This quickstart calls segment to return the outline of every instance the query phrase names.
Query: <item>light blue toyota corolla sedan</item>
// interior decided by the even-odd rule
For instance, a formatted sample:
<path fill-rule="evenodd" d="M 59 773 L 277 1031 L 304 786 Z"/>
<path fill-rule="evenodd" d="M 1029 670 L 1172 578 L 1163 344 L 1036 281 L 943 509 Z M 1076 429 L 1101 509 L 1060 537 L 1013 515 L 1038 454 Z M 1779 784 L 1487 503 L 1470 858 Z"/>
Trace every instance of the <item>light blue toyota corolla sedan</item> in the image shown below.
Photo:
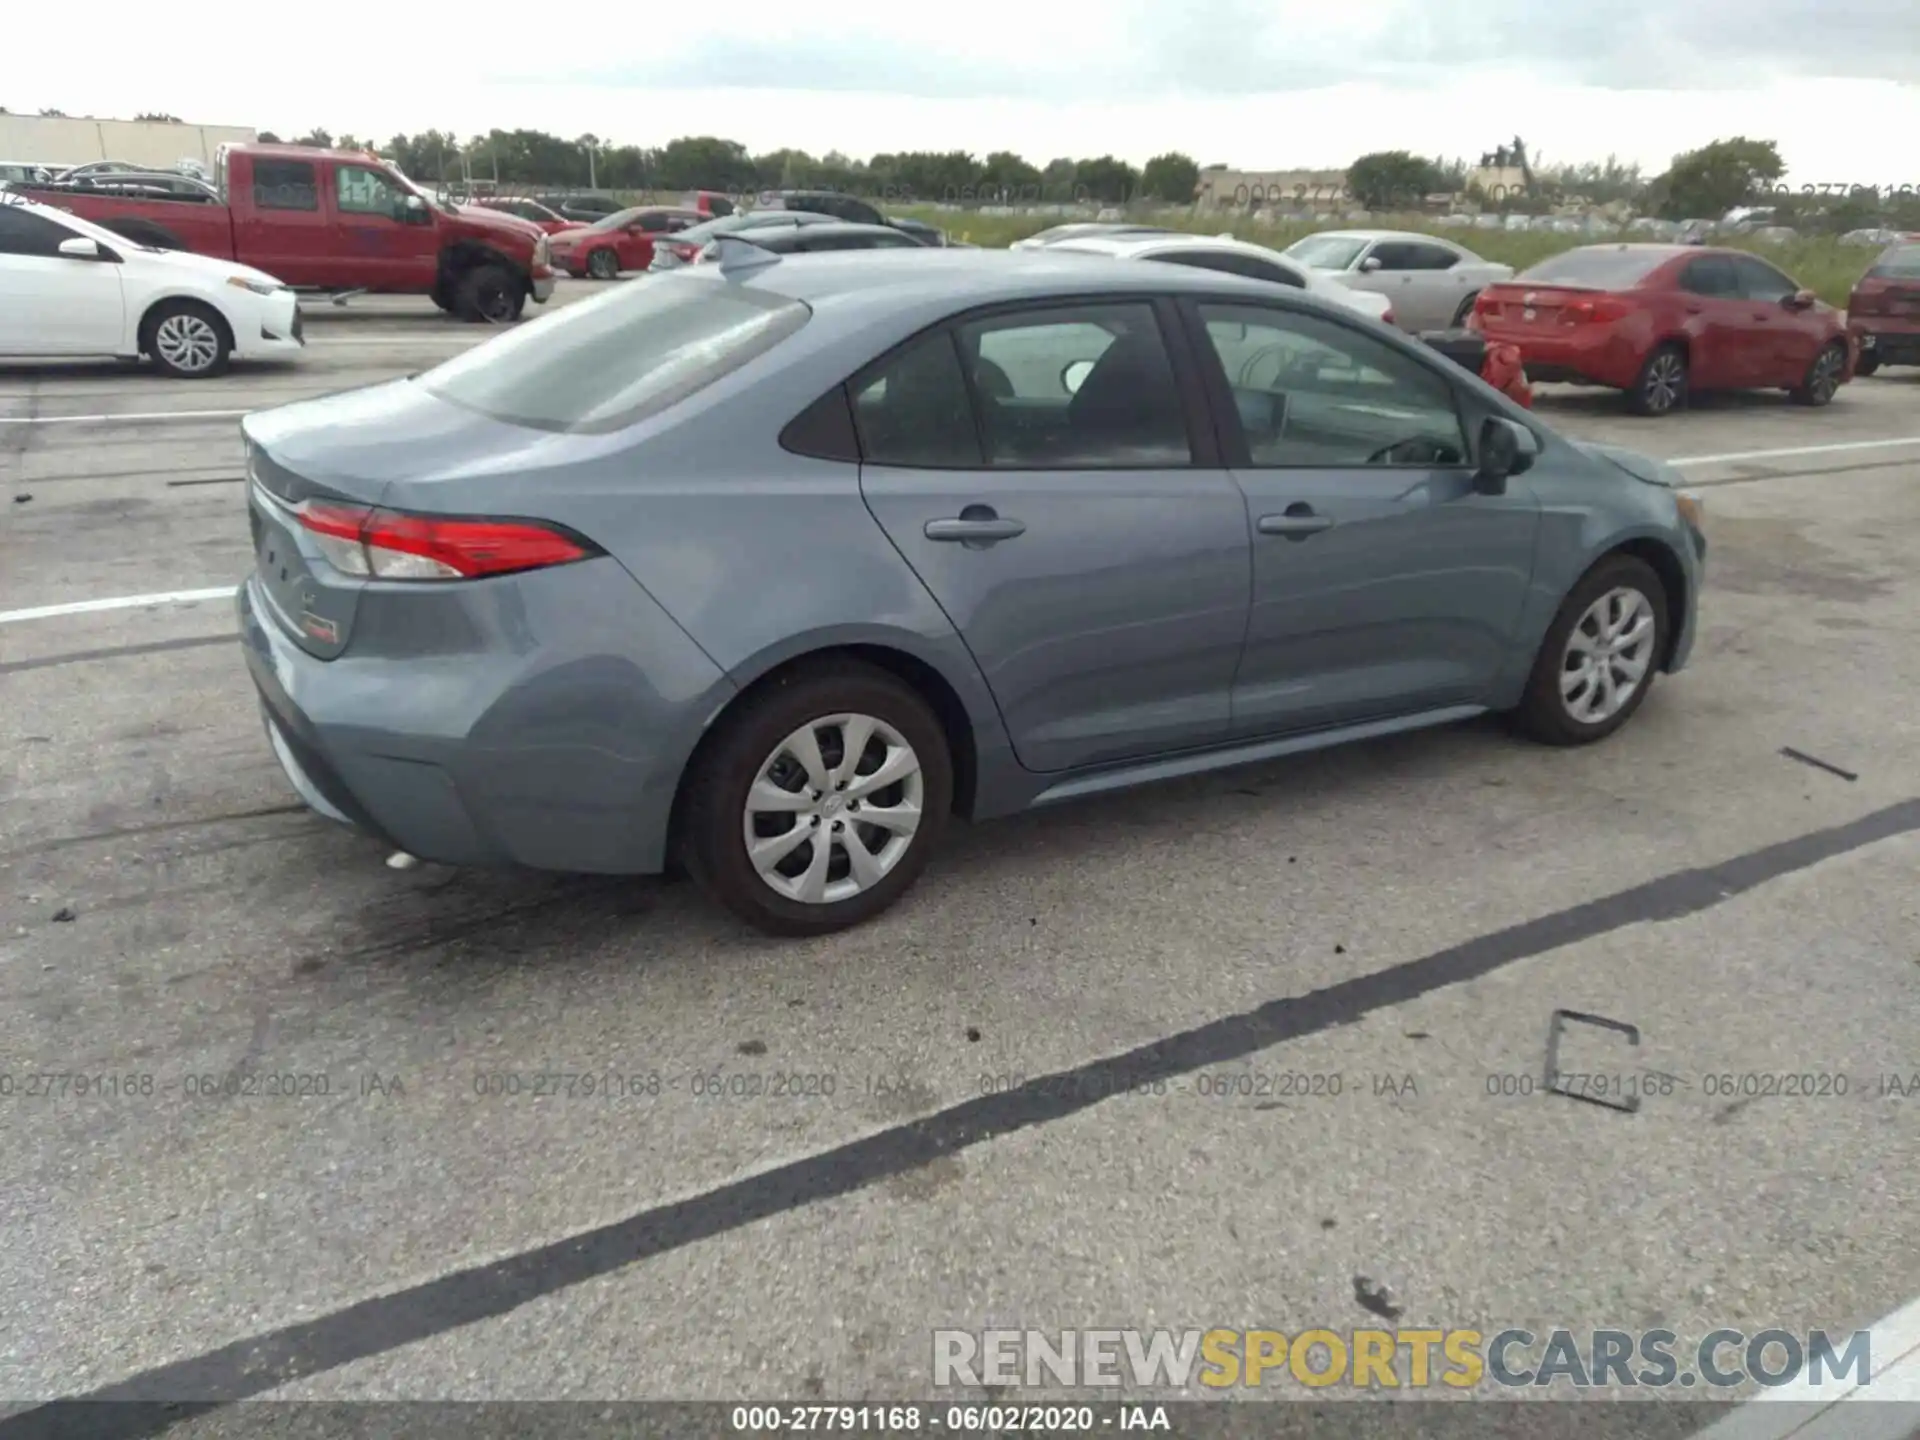
<path fill-rule="evenodd" d="M 1537 740 L 1569 746 L 1610 736 L 1690 653 L 1705 552 L 1698 505 L 1658 461 L 1567 440 L 1439 354 L 1345 309 L 1230 274 L 1061 254 L 925 249 L 780 258 L 733 240 L 717 260 L 621 287 L 508 332 L 427 373 L 249 416 L 245 422 L 256 567 L 237 596 L 245 650 L 275 754 L 307 805 L 413 856 L 445 864 L 646 875 L 676 861 L 741 918 L 776 934 L 821 934 L 865 920 L 902 897 L 955 815 L 978 820 L 1161 779 L 1502 711 Z"/>

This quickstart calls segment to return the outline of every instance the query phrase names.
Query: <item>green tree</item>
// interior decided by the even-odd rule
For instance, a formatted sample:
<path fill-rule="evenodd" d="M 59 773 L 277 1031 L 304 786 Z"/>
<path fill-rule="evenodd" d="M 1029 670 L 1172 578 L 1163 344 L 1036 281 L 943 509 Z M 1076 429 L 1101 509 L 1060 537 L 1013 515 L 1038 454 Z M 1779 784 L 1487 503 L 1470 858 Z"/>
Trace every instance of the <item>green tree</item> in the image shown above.
<path fill-rule="evenodd" d="M 304 136 L 289 142 L 297 146 L 325 149 L 332 148 L 333 142 L 331 132 L 317 127 Z"/>
<path fill-rule="evenodd" d="M 1774 141 L 1736 137 L 1717 141 L 1675 157 L 1669 169 L 1655 182 L 1661 214 L 1670 219 L 1718 218 L 1731 209 L 1757 198 L 1765 187 L 1777 182 L 1787 169 Z"/>
<path fill-rule="evenodd" d="M 1141 170 L 1140 189 L 1145 196 L 1176 204 L 1191 204 L 1195 198 L 1200 172 L 1198 165 L 1187 155 L 1175 151 L 1152 157 Z"/>
<path fill-rule="evenodd" d="M 1358 202 L 1368 210 L 1418 209 L 1427 194 L 1442 187 L 1442 178 L 1438 167 L 1431 161 L 1406 151 L 1388 151 L 1365 155 L 1353 162 L 1346 172 L 1347 186 Z"/>
<path fill-rule="evenodd" d="M 736 142 L 710 136 L 675 138 L 658 151 L 653 182 L 656 188 L 671 191 L 684 191 L 702 188 L 737 191 L 756 188 L 758 177 L 754 163 L 744 146 Z"/>
<path fill-rule="evenodd" d="M 1087 199 L 1110 204 L 1124 203 L 1138 193 L 1140 186 L 1140 171 L 1111 155 L 1105 155 L 1093 159 L 1079 162 L 1076 166 L 1075 189 Z"/>
<path fill-rule="evenodd" d="M 134 118 L 136 123 L 156 123 L 179 124 L 183 123 L 179 117 L 169 114 L 154 112 L 142 112 L 136 114 Z"/>
<path fill-rule="evenodd" d="M 276 133 L 269 130 L 258 131 L 257 138 L 259 144 L 277 144 L 282 143 Z"/>
<path fill-rule="evenodd" d="M 40 111 L 39 113 L 42 118 L 66 118 L 65 112 L 61 110 L 53 108 L 47 108 Z"/>

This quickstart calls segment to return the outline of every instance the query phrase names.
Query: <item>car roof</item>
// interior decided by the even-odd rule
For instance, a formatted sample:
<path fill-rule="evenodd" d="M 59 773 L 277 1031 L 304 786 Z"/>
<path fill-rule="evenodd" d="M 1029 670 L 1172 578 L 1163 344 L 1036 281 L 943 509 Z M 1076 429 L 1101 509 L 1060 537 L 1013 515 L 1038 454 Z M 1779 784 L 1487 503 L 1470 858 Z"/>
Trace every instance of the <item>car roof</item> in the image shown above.
<path fill-rule="evenodd" d="M 1028 251 L 905 247 L 898 249 L 828 252 L 798 256 L 739 273 L 736 282 L 813 305 L 851 295 L 872 296 L 881 289 L 901 305 L 946 301 L 950 313 L 984 306 L 1053 297 L 1137 294 L 1143 290 L 1160 293 L 1242 293 L 1250 298 L 1272 300 L 1277 288 L 1269 283 L 1209 270 L 1170 265 L 1147 267 L 1115 265 L 1111 255 L 1046 249 Z M 1336 310 L 1305 292 L 1285 292 L 1332 312 Z"/>
<path fill-rule="evenodd" d="M 1330 238 L 1372 243 L 1383 241 L 1430 243 L 1457 250 L 1463 248 L 1449 239 L 1420 232 L 1410 232 L 1380 229 L 1322 230 L 1307 238 Z"/>
<path fill-rule="evenodd" d="M 1106 254 L 1124 258 L 1169 248 L 1204 250 L 1225 253 L 1247 254 L 1258 258 L 1281 261 L 1293 269 L 1303 269 L 1299 262 L 1274 250 L 1230 236 L 1193 234 L 1175 231 L 1146 233 L 1110 234 L 1071 238 L 1047 248 Z"/>
<path fill-rule="evenodd" d="M 894 236 L 903 233 L 894 227 L 836 220 L 824 224 L 774 227 L 764 227 L 772 233 L 765 238 L 769 240 L 805 230 L 810 238 L 832 237 L 838 235 L 877 235 Z"/>

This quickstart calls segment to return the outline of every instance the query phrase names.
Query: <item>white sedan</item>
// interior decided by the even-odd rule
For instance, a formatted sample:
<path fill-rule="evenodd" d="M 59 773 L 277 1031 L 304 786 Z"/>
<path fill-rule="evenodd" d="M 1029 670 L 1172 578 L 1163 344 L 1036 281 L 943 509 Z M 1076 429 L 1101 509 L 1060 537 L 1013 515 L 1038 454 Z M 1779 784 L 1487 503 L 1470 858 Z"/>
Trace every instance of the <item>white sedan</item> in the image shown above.
<path fill-rule="evenodd" d="M 1390 302 L 1385 296 L 1354 288 L 1322 275 L 1280 253 L 1225 235 L 1212 237 L 1172 232 L 1154 232 L 1080 237 L 1058 241 L 1045 247 L 1047 251 L 1104 254 L 1125 259 L 1152 260 L 1220 271 L 1301 289 L 1389 324 L 1395 323 Z"/>
<path fill-rule="evenodd" d="M 135 242 L 57 208 L 29 201 L 16 193 L 0 192 L 0 356 L 11 358 L 147 357 L 161 373 L 185 379 L 222 374 L 231 359 L 287 358 L 300 353 L 304 345 L 296 296 L 276 279 L 248 266 L 182 251 L 159 250 Z"/>

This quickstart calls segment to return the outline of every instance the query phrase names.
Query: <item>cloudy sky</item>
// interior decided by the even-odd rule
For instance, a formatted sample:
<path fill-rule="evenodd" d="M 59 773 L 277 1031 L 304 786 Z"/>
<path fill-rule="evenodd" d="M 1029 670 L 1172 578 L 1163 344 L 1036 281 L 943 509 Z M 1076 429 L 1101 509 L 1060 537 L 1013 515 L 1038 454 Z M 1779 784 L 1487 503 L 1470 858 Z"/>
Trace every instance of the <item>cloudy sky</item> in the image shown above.
<path fill-rule="evenodd" d="M 30 4 L 8 20 L 8 65 L 0 100 L 10 111 L 127 116 L 145 109 L 293 134 L 317 126 L 381 140 L 396 131 L 531 128 L 651 145 L 688 132 L 725 135 L 758 150 L 1012 149 L 1034 160 L 1112 152 L 1136 163 L 1169 148 L 1243 169 L 1339 168 L 1371 149 L 1473 157 L 1519 132 L 1546 163 L 1617 157 L 1657 171 L 1677 152 L 1733 133 L 1779 140 L 1795 184 L 1920 184 L 1920 0 L 1450 0 L 1107 0 L 978 0 L 963 6 L 853 0 L 809 7 L 763 0 L 652 6 L 455 6 L 395 0 L 325 44 L 312 7 L 249 7 L 176 0 L 166 8 L 166 36 L 135 45 L 74 45 L 70 9 Z"/>

